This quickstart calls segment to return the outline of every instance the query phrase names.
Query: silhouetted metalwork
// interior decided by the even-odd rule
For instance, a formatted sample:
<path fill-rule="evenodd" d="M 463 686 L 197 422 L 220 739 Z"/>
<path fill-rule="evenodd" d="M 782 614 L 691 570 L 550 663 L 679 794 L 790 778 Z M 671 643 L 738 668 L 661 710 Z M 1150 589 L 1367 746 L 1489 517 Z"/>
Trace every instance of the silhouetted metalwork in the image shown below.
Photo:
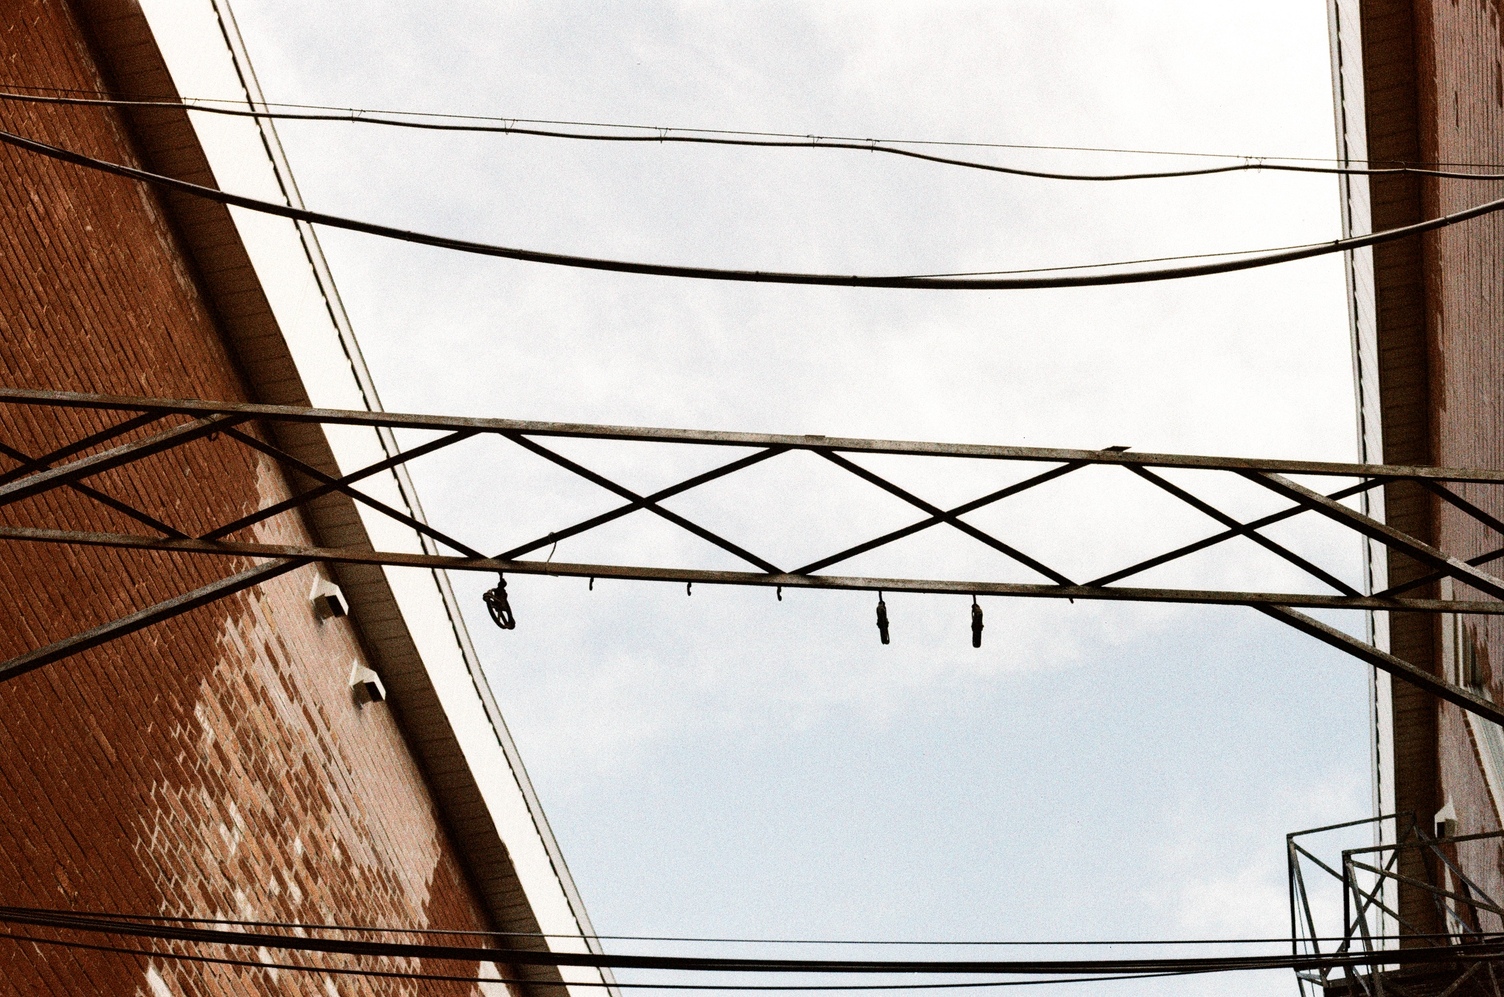
<path fill-rule="evenodd" d="M 497 585 L 484 593 L 483 600 L 494 623 L 503 630 L 511 630 L 516 628 L 516 620 L 510 605 L 506 590 L 506 582 L 504 577 L 498 577 Z"/>
<path fill-rule="evenodd" d="M 973 645 L 980 645 L 981 596 L 1250 606 L 1498 723 L 1504 714 L 1488 700 L 1357 640 L 1296 609 L 1504 614 L 1504 582 L 1482 568 L 1504 556 L 1503 546 L 1464 558 L 1442 551 L 1346 505 L 1342 501 L 1379 487 L 1409 481 L 1504 538 L 1504 523 L 1483 508 L 1491 503 L 1475 493 L 1504 484 L 1504 471 L 1140 453 L 1117 447 L 1094 451 L 570 424 L 0 389 L 0 404 L 113 413 L 120 421 L 35 457 L 11 441 L 0 441 L 0 451 L 19 463 L 0 476 L 0 507 L 66 488 L 141 523 L 146 532 L 110 533 L 17 524 L 0 526 L 0 540 L 170 552 L 231 559 L 373 565 L 562 576 L 710 584 L 954 594 L 973 597 Z M 485 438 L 506 440 L 624 500 L 614 508 L 524 541 L 494 556 L 356 487 L 359 482 L 424 456 Z M 919 511 L 912 522 L 790 569 L 664 505 L 667 500 L 789 453 L 808 453 Z M 1077 580 L 1010 540 L 963 517 L 1089 467 L 1121 467 L 1217 525 L 1208 535 L 1087 580 Z M 226 438 L 278 462 L 297 493 L 192 536 L 85 480 L 211 436 Z M 745 571 L 554 561 L 551 552 L 561 540 L 577 537 L 636 512 L 646 512 L 746 563 Z M 835 575 L 828 568 L 938 526 L 957 531 L 1040 577 L 1037 582 Z M 421 552 L 268 544 L 234 539 L 236 534 L 335 492 L 417 533 L 426 541 Z M 1247 539 L 1292 565 L 1325 591 L 1295 592 L 1128 586 L 1126 580 L 1237 539 Z M 555 438 L 727 448 L 744 451 L 729 462 L 652 492 L 640 493 L 544 444 Z M 1265 532 L 1302 515 L 1317 516 L 1423 567 L 1417 579 L 1370 595 Z M 1046 464 L 1038 473 L 960 504 L 943 508 L 856 461 L 864 454 Z M 276 445 L 277 431 L 299 427 L 344 426 L 435 431 L 443 435 L 342 475 L 315 468 Z M 1177 469 L 1217 472 L 1254 483 L 1287 503 L 1282 509 L 1244 522 L 1164 476 Z M 1415 590 L 1446 577 L 1454 580 L 1455 599 L 1416 597 Z M 97 636 L 46 648 L 49 660 L 100 642 Z M 1289 476 L 1342 480 L 1341 486 L 1322 493 Z M 509 603 L 499 612 L 487 604 L 498 624 L 516 623 Z M 172 613 L 166 603 L 141 611 L 148 622 Z M 886 638 L 886 607 L 879 601 L 880 629 Z M 546 561 L 525 557 L 548 547 Z"/>
<path fill-rule="evenodd" d="M 1463 835 L 1429 834 L 1411 814 L 1392 814 L 1287 834 L 1287 854 L 1292 955 L 1340 958 L 1358 953 L 1381 953 L 1397 949 L 1401 932 L 1406 947 L 1446 948 L 1499 942 L 1504 936 L 1504 907 L 1460 867 L 1458 844 L 1504 839 L 1504 831 Z M 1496 956 L 1400 966 L 1367 968 L 1346 964 L 1313 970 L 1296 970 L 1302 997 L 1312 997 L 1312 987 L 1327 995 L 1378 997 L 1388 994 L 1469 997 L 1486 994 L 1499 997 L 1504 982 L 1504 967 Z M 1301 839 L 1343 829 L 1380 825 L 1393 821 L 1393 842 L 1342 850 L 1337 868 L 1317 856 Z M 1442 933 L 1428 932 L 1402 916 L 1394 896 L 1399 886 L 1418 891 L 1434 905 Z M 1316 915 L 1307 874 L 1342 889 L 1342 923 L 1338 932 Z M 1412 873 L 1418 865 L 1421 876 L 1403 872 L 1401 858 L 1408 852 L 1419 856 L 1420 861 L 1402 864 Z"/>

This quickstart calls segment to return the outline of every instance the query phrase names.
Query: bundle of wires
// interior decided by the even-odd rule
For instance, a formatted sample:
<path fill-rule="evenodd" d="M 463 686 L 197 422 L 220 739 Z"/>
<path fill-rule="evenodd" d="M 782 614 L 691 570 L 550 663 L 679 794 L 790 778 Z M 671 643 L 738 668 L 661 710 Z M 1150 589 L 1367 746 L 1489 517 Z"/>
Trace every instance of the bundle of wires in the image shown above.
<path fill-rule="evenodd" d="M 477 974 L 423 972 L 392 968 L 390 960 L 489 965 L 515 972 L 521 967 L 659 971 L 678 974 L 668 981 L 583 984 L 589 986 L 668 990 L 833 991 L 967 989 L 1288 969 L 1303 972 L 1368 969 L 1381 966 L 1454 965 L 1504 958 L 1504 936 L 1481 936 L 1463 943 L 1449 941 L 1430 947 L 1308 954 L 1240 952 L 1235 954 L 1059 959 L 975 959 L 816 958 L 555 951 L 548 948 L 548 936 L 409 928 L 381 928 L 69 911 L 23 907 L 0 907 L 0 925 L 38 930 L 0 932 L 0 940 L 178 961 L 339 975 L 419 980 L 476 982 Z M 1101 943 L 1050 942 L 965 944 L 1223 945 L 1245 943 L 1290 945 L 1288 939 L 1142 941 Z M 341 963 L 290 960 L 289 955 L 348 957 Z M 783 940 L 777 943 L 867 945 L 879 943 Z M 537 978 L 486 977 L 491 982 L 536 983 Z M 719 979 L 729 973 L 755 981 L 728 985 Z M 754 941 L 738 939 L 675 939 L 679 942 Z M 685 983 L 683 978 L 715 974 L 718 979 Z M 158 943 L 150 946 L 121 944 L 116 938 Z M 228 954 L 249 949 L 257 958 Z M 782 982 L 790 977 L 818 982 Z"/>
<path fill-rule="evenodd" d="M 0 143 L 93 170 L 108 173 L 187 195 L 297 221 L 465 253 L 583 269 L 704 280 L 801 285 L 934 290 L 1009 290 L 1103 286 L 1179 279 L 1248 270 L 1364 248 L 1453 226 L 1504 209 L 1504 198 L 1487 201 L 1453 213 L 1378 232 L 1321 242 L 1265 249 L 1004 270 L 933 274 L 865 275 L 720 268 L 589 257 L 459 239 L 309 210 L 299 205 L 247 197 L 90 156 L 24 136 L 0 130 Z M 1504 174 L 1449 170 L 1411 164 L 1369 167 L 1323 166 L 1255 161 L 1189 170 L 1110 174 L 1052 173 L 931 155 L 892 144 L 814 139 L 762 138 L 747 134 L 614 134 L 570 132 L 505 124 L 408 120 L 348 110 L 336 112 L 285 111 L 174 101 L 125 101 L 108 98 L 55 96 L 3 92 L 0 100 L 131 107 L 136 109 L 191 110 L 257 118 L 356 122 L 396 127 L 529 134 L 597 141 L 668 141 L 755 146 L 803 146 L 885 152 L 944 164 L 1052 180 L 1117 181 L 1183 177 L 1250 170 L 1276 170 L 1310 173 L 1356 175 L 1416 174 L 1442 179 L 1500 182 Z M 1210 258 L 1218 261 L 1139 270 L 1144 264 Z"/>

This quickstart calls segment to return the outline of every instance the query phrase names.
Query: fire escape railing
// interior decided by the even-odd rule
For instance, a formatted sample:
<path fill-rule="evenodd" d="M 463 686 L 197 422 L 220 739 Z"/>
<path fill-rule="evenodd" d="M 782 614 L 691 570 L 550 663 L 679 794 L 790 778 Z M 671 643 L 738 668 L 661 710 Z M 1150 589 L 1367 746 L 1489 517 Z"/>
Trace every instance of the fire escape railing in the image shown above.
<path fill-rule="evenodd" d="M 1494 840 L 1504 842 L 1504 831 L 1459 835 L 1431 835 L 1409 814 L 1391 814 L 1290 833 L 1286 839 L 1292 955 L 1338 957 L 1355 953 L 1378 953 L 1396 949 L 1400 944 L 1441 948 L 1480 942 L 1497 942 L 1504 937 L 1504 906 L 1462 868 L 1457 846 L 1465 843 Z M 1340 969 L 1302 970 L 1296 973 L 1302 997 L 1315 997 L 1311 988 L 1380 997 L 1386 992 L 1406 995 L 1407 972 L 1394 968 L 1363 973 L 1345 964 Z M 1491 959 L 1425 966 L 1429 995 L 1453 995 L 1470 983 L 1477 989 L 1486 979 L 1489 992 L 1499 992 L 1504 976 Z M 1345 849 L 1335 863 L 1323 860 L 1305 840 L 1317 835 L 1366 826 L 1380 826 L 1393 821 L 1393 842 Z M 1405 918 L 1395 897 L 1401 888 L 1416 892 L 1434 909 L 1440 933 Z M 1313 901 L 1322 883 L 1341 889 L 1341 930 L 1322 920 Z M 1401 863 L 1408 854 L 1419 860 Z"/>

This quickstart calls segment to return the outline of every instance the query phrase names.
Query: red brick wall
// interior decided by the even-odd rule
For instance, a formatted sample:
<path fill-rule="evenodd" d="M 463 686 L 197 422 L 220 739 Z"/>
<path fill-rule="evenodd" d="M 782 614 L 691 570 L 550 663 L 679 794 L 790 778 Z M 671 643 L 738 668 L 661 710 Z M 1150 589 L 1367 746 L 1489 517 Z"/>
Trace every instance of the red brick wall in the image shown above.
<path fill-rule="evenodd" d="M 482 929 L 486 923 L 386 705 L 357 705 L 345 683 L 360 647 L 348 620 L 317 620 L 306 597 L 319 567 L 308 566 L 253 590 L 0 685 L 0 904 L 279 920 Z M 240 400 L 247 394 L 154 195 L 137 185 L 0 147 L 0 383 L 11 386 Z M 249 566 L 169 556 L 0 543 L 0 658 L 12 656 Z M 208 994 L 413 992 L 410 985 L 92 953 L 0 939 L 0 993 L 84 994 Z M 89 483 L 191 534 L 288 494 L 287 483 L 267 461 L 220 436 L 93 479 Z M 0 81 L 96 91 L 103 83 L 65 0 L 12 0 L 0 21 Z M 0 127 L 114 160 L 135 161 L 128 136 L 111 111 L 0 103 Z M 125 532 L 143 527 L 75 493 L 57 492 L 0 511 L 3 522 Z M 110 415 L 77 418 L 42 409 L 0 406 L 0 440 L 35 455 L 108 423 Z M 284 516 L 255 531 L 264 542 L 307 543 L 309 534 L 296 516 Z M 426 985 L 421 993 L 470 993 L 471 984 Z M 474 975 L 477 966 L 448 964 L 423 970 Z"/>
<path fill-rule="evenodd" d="M 1433 453 L 1437 464 L 1504 468 L 1504 216 L 1496 214 L 1427 236 L 1424 253 L 1431 382 Z M 1504 164 L 1504 21 L 1499 0 L 1421 0 L 1416 7 L 1421 146 L 1425 160 L 1460 163 Z M 1444 703 L 1439 710 L 1438 747 L 1442 796 L 1453 800 L 1462 833 L 1499 830 L 1498 810 L 1481 773 L 1477 745 L 1459 708 Z M 1469 557 L 1504 545 L 1504 537 L 1445 505 L 1438 505 L 1436 523 L 1442 548 Z M 1464 639 L 1477 645 L 1493 699 L 1504 702 L 1504 618 L 1486 617 L 1466 622 Z M 1504 183 L 1429 181 L 1422 188 L 1426 215 L 1442 214 L 1504 196 Z M 1504 851 L 1495 841 L 1465 846 L 1462 858 L 1467 871 L 1496 898 L 1504 894 Z M 1503 519 L 1504 504 L 1496 489 L 1461 488 L 1466 496 Z M 1504 559 L 1489 568 L 1504 575 Z M 1479 597 L 1467 591 L 1459 587 L 1458 597 Z"/>
<path fill-rule="evenodd" d="M 1372 343 L 1365 346 L 1377 361 L 1377 392 L 1383 460 L 1392 464 L 1432 464 L 1428 347 L 1422 239 L 1403 239 L 1372 248 Z M 1356 52 L 1361 54 L 1364 118 L 1362 132 L 1369 159 L 1385 163 L 1421 161 L 1416 44 L 1416 13 L 1413 0 L 1359 0 L 1359 17 L 1345 20 L 1344 63 Z M 1391 738 L 1379 746 L 1393 761 L 1386 789 L 1394 810 L 1427 819 L 1441 807 L 1437 753 L 1436 698 L 1405 682 L 1390 684 Z M 1417 223 L 1426 217 L 1418 178 L 1388 174 L 1369 180 L 1370 224 L 1375 231 Z M 1383 489 L 1383 508 L 1386 521 L 1410 535 L 1434 544 L 1436 531 L 1430 494 L 1409 482 L 1394 482 Z M 1436 619 L 1426 616 L 1395 614 L 1388 621 L 1389 645 L 1394 654 L 1424 669 L 1438 671 Z M 1393 893 L 1400 918 L 1419 935 L 1440 930 L 1432 897 L 1398 883 Z M 1380 585 L 1407 583 L 1429 573 L 1421 563 L 1389 551 Z M 1428 874 L 1419 854 L 1406 851 L 1399 856 L 1399 874 L 1421 881 Z M 1435 597 L 1435 585 L 1426 585 L 1412 594 Z M 1369 439 L 1368 451 L 1381 441 Z"/>

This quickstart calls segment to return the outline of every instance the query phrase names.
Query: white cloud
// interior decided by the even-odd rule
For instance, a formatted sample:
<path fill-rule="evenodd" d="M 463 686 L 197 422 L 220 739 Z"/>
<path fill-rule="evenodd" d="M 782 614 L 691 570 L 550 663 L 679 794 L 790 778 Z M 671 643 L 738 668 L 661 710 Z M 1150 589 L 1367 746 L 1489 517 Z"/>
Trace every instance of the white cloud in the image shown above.
<path fill-rule="evenodd" d="M 1288 932 L 1288 902 L 1283 866 L 1265 862 L 1232 869 L 1226 874 L 1189 880 L 1181 885 L 1175 915 L 1176 926 L 1183 932 L 1194 932 L 1206 937 L 1278 937 Z"/>

